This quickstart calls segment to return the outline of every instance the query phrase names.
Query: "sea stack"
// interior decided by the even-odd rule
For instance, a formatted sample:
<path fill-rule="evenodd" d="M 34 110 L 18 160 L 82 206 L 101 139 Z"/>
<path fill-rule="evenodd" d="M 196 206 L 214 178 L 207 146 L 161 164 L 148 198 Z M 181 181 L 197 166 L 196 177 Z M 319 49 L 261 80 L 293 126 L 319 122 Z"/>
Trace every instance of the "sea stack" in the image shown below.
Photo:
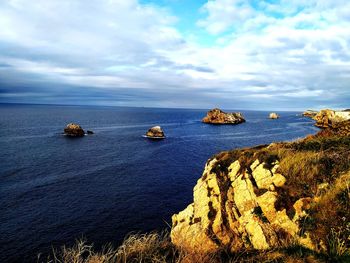
<path fill-rule="evenodd" d="M 280 116 L 276 113 L 270 113 L 269 116 L 270 119 L 278 119 Z"/>
<path fill-rule="evenodd" d="M 307 110 L 301 114 L 305 117 L 307 117 L 312 118 L 316 116 L 318 112 L 313 110 Z"/>
<path fill-rule="evenodd" d="M 223 111 L 217 108 L 215 108 L 207 112 L 207 116 L 205 116 L 202 120 L 203 123 L 214 124 L 237 124 L 245 122 L 245 120 L 243 116 L 240 112 L 230 113 L 223 112 Z"/>
<path fill-rule="evenodd" d="M 77 124 L 71 123 L 69 123 L 64 130 L 64 134 L 71 137 L 81 137 L 85 135 L 85 133 L 81 126 Z"/>
<path fill-rule="evenodd" d="M 151 128 L 147 131 L 146 136 L 147 138 L 154 139 L 164 139 L 165 137 L 165 136 L 164 132 L 160 126 L 155 126 Z"/>

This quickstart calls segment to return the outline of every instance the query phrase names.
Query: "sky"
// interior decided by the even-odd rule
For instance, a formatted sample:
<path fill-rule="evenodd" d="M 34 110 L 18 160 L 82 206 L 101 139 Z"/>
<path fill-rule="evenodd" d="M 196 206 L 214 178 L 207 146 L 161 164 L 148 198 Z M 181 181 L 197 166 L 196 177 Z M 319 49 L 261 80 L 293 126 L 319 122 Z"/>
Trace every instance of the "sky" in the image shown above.
<path fill-rule="evenodd" d="M 24 103 L 158 107 L 181 108 L 210 108 L 266 110 L 293 110 L 331 108 L 350 108 L 350 0 L 344 0 L 126 0 L 0 0 L 0 103 Z"/>

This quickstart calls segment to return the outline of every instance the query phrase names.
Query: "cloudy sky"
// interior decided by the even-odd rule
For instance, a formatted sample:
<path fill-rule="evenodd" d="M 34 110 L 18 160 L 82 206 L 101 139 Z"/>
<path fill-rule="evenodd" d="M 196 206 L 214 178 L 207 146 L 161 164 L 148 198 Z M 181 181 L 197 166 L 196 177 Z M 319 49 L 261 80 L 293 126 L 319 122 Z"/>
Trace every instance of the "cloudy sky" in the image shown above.
<path fill-rule="evenodd" d="M 0 102 L 72 104 L 162 107 L 208 108 L 217 106 L 229 109 L 297 109 L 330 107 L 335 108 L 350 108 L 350 0 L 344 0 L 164 0 L 0 0 Z"/>

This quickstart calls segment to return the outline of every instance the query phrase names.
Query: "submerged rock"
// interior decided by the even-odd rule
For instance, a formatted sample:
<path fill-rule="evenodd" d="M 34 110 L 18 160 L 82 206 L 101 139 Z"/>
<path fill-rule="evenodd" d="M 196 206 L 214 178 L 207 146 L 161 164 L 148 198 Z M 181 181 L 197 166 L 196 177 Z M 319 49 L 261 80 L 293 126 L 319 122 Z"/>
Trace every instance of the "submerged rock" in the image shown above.
<path fill-rule="evenodd" d="M 91 135 L 95 133 L 94 132 L 90 130 L 87 130 L 87 134 Z"/>
<path fill-rule="evenodd" d="M 276 113 L 270 113 L 269 116 L 270 119 L 278 119 L 279 117 L 280 116 Z"/>
<path fill-rule="evenodd" d="M 85 135 L 85 133 L 81 126 L 77 124 L 71 123 L 69 123 L 64 130 L 64 134 L 68 136 L 75 137 L 81 137 Z"/>
<path fill-rule="evenodd" d="M 151 128 L 147 131 L 146 136 L 147 138 L 158 139 L 164 139 L 165 137 L 165 135 L 161 127 L 159 126 L 155 126 Z"/>
<path fill-rule="evenodd" d="M 217 108 L 216 108 L 207 112 L 207 116 L 205 116 L 202 120 L 203 123 L 216 124 L 238 124 L 244 122 L 245 122 L 245 120 L 243 116 L 240 112 L 232 113 L 227 113 Z"/>

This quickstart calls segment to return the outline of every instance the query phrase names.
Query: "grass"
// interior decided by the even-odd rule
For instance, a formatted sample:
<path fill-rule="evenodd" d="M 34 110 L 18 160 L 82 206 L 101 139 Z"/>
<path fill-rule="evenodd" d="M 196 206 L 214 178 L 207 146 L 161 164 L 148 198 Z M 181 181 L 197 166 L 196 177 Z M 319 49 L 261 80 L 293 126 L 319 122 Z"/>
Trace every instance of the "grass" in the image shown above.
<path fill-rule="evenodd" d="M 338 232 L 332 232 L 332 236 L 330 236 L 331 254 L 320 254 L 305 248 L 296 243 L 291 243 L 287 246 L 276 249 L 262 251 L 252 250 L 243 250 L 233 253 L 222 250 L 213 253 L 203 254 L 187 251 L 173 245 L 170 241 L 169 235 L 165 231 L 161 234 L 153 233 L 132 235 L 128 236 L 120 247 L 116 248 L 109 246 L 96 253 L 91 245 L 87 244 L 85 240 L 78 240 L 74 246 L 70 248 L 63 247 L 59 250 L 55 250 L 46 260 L 38 260 L 38 262 L 57 263 L 139 263 L 153 262 L 160 263 L 232 263 L 245 262 L 250 263 L 257 262 L 261 263 L 276 262 L 312 262 L 316 263 L 329 262 L 348 262 L 349 257 L 344 243 L 339 237 Z"/>

